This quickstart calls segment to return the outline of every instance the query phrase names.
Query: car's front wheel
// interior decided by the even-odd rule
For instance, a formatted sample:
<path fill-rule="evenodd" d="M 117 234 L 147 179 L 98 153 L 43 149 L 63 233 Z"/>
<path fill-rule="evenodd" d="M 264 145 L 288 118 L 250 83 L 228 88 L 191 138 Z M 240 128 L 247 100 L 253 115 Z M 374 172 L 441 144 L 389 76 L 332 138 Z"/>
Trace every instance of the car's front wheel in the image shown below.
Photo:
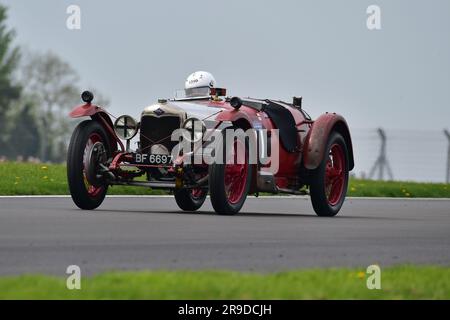
<path fill-rule="evenodd" d="M 214 209 L 218 214 L 227 215 L 233 215 L 239 212 L 245 201 L 250 187 L 251 177 L 251 167 L 249 163 L 249 155 L 248 148 L 245 142 L 238 139 L 230 143 L 228 149 L 224 136 L 223 145 L 225 149 L 225 155 L 229 154 L 230 163 L 226 163 L 227 155 L 222 164 L 218 163 L 211 164 L 209 168 L 209 186 L 211 202 Z"/>
<path fill-rule="evenodd" d="M 318 216 L 335 216 L 341 208 L 344 202 L 348 186 L 349 172 L 349 162 L 348 149 L 345 140 L 341 134 L 337 132 L 333 132 L 329 137 L 324 158 L 317 169 L 313 171 L 310 187 L 310 191 L 312 203 L 314 210 Z"/>
<path fill-rule="evenodd" d="M 174 194 L 176 202 L 180 209 L 187 211 L 195 211 L 199 209 L 204 203 L 207 196 L 207 190 L 202 189 L 198 188 L 199 189 L 186 189 L 174 190 Z"/>
<path fill-rule="evenodd" d="M 97 208 L 103 202 L 109 185 L 105 182 L 100 173 L 100 163 L 105 164 L 111 154 L 109 141 L 106 133 L 102 126 L 97 122 L 92 120 L 87 120 L 82 122 L 75 128 L 70 141 L 67 158 L 67 175 L 69 188 L 71 196 L 75 204 L 81 209 L 90 210 Z"/>

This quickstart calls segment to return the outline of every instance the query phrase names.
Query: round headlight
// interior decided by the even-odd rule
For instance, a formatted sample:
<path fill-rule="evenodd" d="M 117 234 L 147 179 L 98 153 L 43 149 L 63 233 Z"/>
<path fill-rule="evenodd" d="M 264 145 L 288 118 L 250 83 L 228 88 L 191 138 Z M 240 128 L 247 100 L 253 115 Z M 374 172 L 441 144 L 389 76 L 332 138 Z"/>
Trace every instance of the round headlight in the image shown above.
<path fill-rule="evenodd" d="M 132 139 L 136 134 L 138 130 L 138 126 L 136 120 L 130 116 L 126 115 L 121 115 L 123 116 L 118 117 L 114 123 L 114 130 L 117 136 L 122 139 L 127 140 Z"/>
<path fill-rule="evenodd" d="M 206 130 L 206 126 L 205 126 L 204 122 L 196 118 L 188 118 L 183 124 L 183 128 L 186 130 L 183 132 L 183 136 L 187 141 L 196 142 L 202 140 L 204 134 Z"/>

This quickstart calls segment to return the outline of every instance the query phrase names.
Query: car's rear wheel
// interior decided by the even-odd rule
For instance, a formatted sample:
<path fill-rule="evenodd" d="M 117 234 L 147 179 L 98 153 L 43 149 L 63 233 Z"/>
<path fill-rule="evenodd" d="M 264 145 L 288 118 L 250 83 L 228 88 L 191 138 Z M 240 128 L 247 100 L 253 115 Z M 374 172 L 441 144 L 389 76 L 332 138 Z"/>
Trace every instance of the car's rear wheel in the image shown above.
<path fill-rule="evenodd" d="M 341 208 L 344 202 L 348 186 L 349 172 L 349 162 L 348 149 L 344 138 L 337 132 L 333 132 L 329 137 L 324 158 L 318 168 L 313 171 L 310 187 L 310 191 L 312 203 L 314 210 L 318 216 L 335 216 Z"/>
<path fill-rule="evenodd" d="M 221 164 L 217 163 L 211 164 L 209 168 L 209 186 L 211 202 L 214 209 L 218 214 L 227 215 L 233 215 L 239 212 L 245 201 L 249 190 L 251 179 L 251 167 L 249 163 L 249 156 L 247 144 L 238 138 L 230 144 L 230 148 L 226 148 L 227 144 L 224 136 L 223 143 L 226 155 L 231 152 L 229 159 L 235 159 L 230 163 L 226 163 Z"/>
<path fill-rule="evenodd" d="M 69 146 L 67 160 L 67 175 L 69 188 L 71 196 L 75 204 L 81 209 L 90 210 L 97 208 L 104 200 L 108 187 L 108 185 L 102 177 L 100 173 L 100 163 L 104 164 L 111 155 L 110 146 L 107 134 L 103 128 L 98 122 L 91 120 L 87 120 L 80 123 L 75 129 L 72 135 Z"/>
<path fill-rule="evenodd" d="M 175 190 L 174 194 L 176 202 L 180 209 L 187 211 L 195 211 L 199 209 L 204 203 L 207 196 L 207 190 L 199 188 L 195 189 L 185 189 Z"/>

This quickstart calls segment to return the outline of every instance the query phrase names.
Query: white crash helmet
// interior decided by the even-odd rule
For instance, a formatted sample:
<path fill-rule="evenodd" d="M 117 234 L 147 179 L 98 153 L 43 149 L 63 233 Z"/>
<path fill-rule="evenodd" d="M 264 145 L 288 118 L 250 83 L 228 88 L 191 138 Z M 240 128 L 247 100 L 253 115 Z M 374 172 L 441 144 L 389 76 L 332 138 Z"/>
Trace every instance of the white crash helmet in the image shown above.
<path fill-rule="evenodd" d="M 185 92 L 187 97 L 200 96 L 209 95 L 209 89 L 215 87 L 216 83 L 215 79 L 211 73 L 204 71 L 196 71 L 188 76 L 185 82 Z"/>

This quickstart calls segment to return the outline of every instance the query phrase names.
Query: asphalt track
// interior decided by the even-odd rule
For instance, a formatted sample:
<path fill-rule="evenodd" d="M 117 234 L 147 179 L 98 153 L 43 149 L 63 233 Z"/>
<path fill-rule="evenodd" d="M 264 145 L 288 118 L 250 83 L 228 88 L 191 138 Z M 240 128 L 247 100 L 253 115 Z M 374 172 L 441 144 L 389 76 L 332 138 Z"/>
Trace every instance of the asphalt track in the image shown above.
<path fill-rule="evenodd" d="M 320 218 L 315 216 L 308 197 L 276 198 L 249 198 L 241 213 L 236 216 L 221 216 L 214 214 L 208 200 L 199 213 L 184 213 L 179 211 L 173 199 L 165 197 L 129 197 L 107 198 L 100 208 L 91 212 L 78 210 L 68 197 L 44 198 L 0 198 L 0 274 L 47 273 L 64 276 L 68 265 L 80 265 L 83 274 L 92 274 L 107 270 L 160 269 L 226 269 L 267 272 L 310 267 L 367 266 L 376 262 L 382 266 L 409 263 L 450 265 L 450 200 L 428 200 L 348 199 L 339 215 L 334 218 Z"/>

